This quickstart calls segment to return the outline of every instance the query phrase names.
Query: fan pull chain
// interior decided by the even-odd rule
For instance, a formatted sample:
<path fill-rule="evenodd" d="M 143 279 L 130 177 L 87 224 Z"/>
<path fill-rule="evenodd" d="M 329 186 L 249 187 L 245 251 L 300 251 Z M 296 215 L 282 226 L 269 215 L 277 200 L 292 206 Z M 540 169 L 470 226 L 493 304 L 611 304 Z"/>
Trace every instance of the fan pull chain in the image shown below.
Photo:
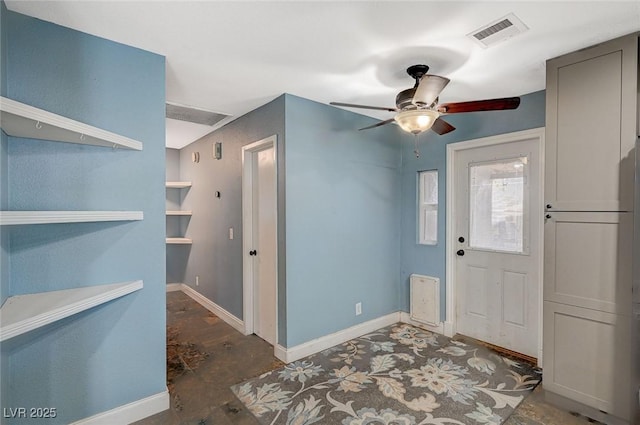
<path fill-rule="evenodd" d="M 414 134 L 414 137 L 415 145 L 414 153 L 417 159 L 418 158 L 420 157 L 420 153 L 418 147 L 418 135 L 416 134 Z"/>

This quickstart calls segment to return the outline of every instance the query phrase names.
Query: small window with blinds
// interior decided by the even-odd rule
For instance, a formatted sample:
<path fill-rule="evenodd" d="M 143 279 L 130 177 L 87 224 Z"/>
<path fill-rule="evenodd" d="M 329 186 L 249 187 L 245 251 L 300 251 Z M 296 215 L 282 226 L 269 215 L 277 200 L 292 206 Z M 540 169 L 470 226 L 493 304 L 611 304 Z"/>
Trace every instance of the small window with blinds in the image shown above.
<path fill-rule="evenodd" d="M 438 170 L 431 170 L 429 171 L 422 171 L 418 173 L 418 212 L 419 216 L 418 225 L 418 244 L 433 245 L 437 244 L 438 210 Z"/>

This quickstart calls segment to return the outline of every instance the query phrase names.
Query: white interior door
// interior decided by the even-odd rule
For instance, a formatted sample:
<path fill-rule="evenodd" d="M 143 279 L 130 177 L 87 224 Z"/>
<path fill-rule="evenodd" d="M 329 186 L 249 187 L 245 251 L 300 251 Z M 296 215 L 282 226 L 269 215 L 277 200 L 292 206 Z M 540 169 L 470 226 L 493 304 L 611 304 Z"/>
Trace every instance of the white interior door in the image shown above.
<path fill-rule="evenodd" d="M 534 357 L 538 357 L 540 277 L 540 219 L 538 215 L 541 198 L 538 137 L 519 141 L 456 151 L 454 159 L 455 174 L 454 225 L 455 244 L 449 249 L 455 250 L 456 332 Z"/>
<path fill-rule="evenodd" d="M 254 333 L 272 345 L 277 344 L 277 191 L 276 135 L 243 147 L 243 246 L 244 250 L 243 281 L 243 316 L 246 334 Z"/>

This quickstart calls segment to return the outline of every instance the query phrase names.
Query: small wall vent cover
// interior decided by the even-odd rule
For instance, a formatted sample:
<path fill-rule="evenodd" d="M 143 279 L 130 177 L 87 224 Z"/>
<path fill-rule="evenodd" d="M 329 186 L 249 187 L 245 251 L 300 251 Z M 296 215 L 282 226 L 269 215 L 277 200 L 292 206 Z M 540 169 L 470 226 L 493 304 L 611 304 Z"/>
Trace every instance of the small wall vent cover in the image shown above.
<path fill-rule="evenodd" d="M 166 118 L 184 121 L 199 124 L 212 126 L 230 115 L 221 114 L 205 110 L 178 104 L 166 102 Z"/>
<path fill-rule="evenodd" d="M 506 40 L 529 29 L 515 14 L 511 13 L 491 23 L 468 34 L 467 36 L 482 46 L 486 48 Z"/>

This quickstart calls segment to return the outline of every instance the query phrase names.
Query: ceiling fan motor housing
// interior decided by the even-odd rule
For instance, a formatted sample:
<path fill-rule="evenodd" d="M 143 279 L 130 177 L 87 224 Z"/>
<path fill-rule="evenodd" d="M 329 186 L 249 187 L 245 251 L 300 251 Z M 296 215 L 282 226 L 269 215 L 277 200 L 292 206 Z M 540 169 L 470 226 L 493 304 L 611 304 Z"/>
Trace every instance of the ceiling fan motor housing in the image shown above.
<path fill-rule="evenodd" d="M 413 87 L 402 91 L 397 94 L 396 99 L 396 106 L 399 110 L 412 109 L 416 108 L 412 102 L 416 89 L 417 88 Z"/>

